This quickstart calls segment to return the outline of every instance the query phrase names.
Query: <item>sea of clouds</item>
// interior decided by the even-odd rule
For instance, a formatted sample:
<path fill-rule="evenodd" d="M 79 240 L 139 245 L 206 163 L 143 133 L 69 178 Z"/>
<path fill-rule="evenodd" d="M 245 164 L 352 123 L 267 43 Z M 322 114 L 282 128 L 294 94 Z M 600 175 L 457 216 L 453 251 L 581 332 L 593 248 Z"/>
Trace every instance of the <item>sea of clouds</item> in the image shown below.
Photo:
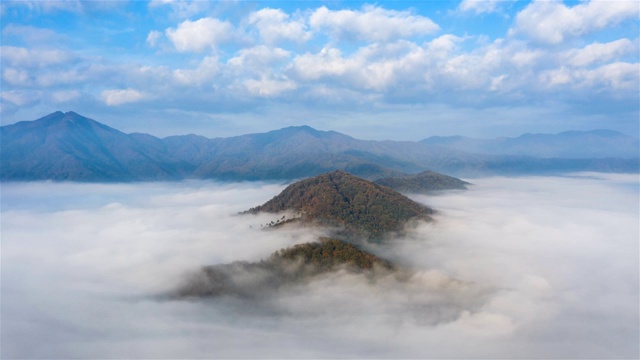
<path fill-rule="evenodd" d="M 342 271 L 256 298 L 175 299 L 165 296 L 201 267 L 240 260 L 259 261 L 278 249 L 316 239 L 323 231 L 297 227 L 266 231 L 258 229 L 274 216 L 236 214 L 270 199 L 286 186 L 281 184 L 255 183 L 222 184 L 202 181 L 130 184 L 2 183 L 1 358 L 531 358 L 639 358 L 639 200 L 637 175 L 574 174 L 562 177 L 473 178 L 470 190 L 411 197 L 438 210 L 434 222 L 420 225 L 405 236 L 367 249 L 411 269 L 409 278 L 401 281 L 392 276 L 370 279 Z"/>

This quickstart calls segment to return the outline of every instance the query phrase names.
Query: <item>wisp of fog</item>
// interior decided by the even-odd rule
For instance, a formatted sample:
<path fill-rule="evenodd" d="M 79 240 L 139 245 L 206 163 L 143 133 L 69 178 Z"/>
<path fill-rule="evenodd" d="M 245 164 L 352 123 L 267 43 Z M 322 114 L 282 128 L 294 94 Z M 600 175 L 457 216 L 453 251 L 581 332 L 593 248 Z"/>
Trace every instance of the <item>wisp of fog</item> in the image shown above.
<path fill-rule="evenodd" d="M 437 210 L 434 222 L 425 223 L 381 245 L 370 245 L 367 249 L 412 271 L 406 280 L 386 275 L 372 280 L 343 270 L 257 297 L 175 298 L 163 296 L 179 287 L 188 276 L 204 266 L 265 259 L 275 250 L 318 239 L 323 230 L 294 227 L 265 231 L 259 226 L 272 220 L 272 215 L 241 215 L 237 213 L 267 201 L 286 187 L 281 184 L 259 183 L 224 184 L 201 181 L 132 184 L 2 183 L 2 239 L 1 358 L 638 358 L 639 246 L 638 175 L 573 174 L 565 177 L 500 177 L 473 179 L 470 190 L 409 196 Z"/>

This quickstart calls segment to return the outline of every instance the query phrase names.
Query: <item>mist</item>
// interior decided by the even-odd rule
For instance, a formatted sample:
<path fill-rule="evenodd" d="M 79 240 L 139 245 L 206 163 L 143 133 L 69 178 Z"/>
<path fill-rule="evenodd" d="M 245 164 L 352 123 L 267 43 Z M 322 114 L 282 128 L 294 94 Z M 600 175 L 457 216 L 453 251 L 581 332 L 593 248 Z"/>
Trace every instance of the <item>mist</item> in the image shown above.
<path fill-rule="evenodd" d="M 437 210 L 434 221 L 408 230 L 406 235 L 366 249 L 410 269 L 408 277 L 400 280 L 391 274 L 371 279 L 342 270 L 253 298 L 226 296 L 202 299 L 179 299 L 163 297 L 204 266 L 265 259 L 277 249 L 315 240 L 324 231 L 293 227 L 263 231 L 258 228 L 274 218 L 268 215 L 236 215 L 273 197 L 286 186 L 280 184 L 258 183 L 221 184 L 201 181 L 133 184 L 2 183 L 2 350 L 2 358 L 638 358 L 639 209 L 637 175 L 574 174 L 564 177 L 473 178 L 471 190 L 409 196 Z"/>

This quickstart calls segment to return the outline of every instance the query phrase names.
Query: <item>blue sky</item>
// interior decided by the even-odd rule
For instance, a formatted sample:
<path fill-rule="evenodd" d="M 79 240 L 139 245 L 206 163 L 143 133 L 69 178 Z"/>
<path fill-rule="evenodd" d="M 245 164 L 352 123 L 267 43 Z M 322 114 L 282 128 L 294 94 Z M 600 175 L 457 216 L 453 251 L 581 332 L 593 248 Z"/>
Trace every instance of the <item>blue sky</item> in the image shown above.
<path fill-rule="evenodd" d="M 477 137 L 516 136 L 522 133 L 609 128 L 638 136 L 639 127 L 639 1 L 390 1 L 368 2 L 342 1 L 217 1 L 134 1 L 4 1 L 0 4 L 2 31 L 1 124 L 35 119 L 57 110 L 77 112 L 127 132 L 146 132 L 159 136 L 194 133 L 210 137 L 238 135 L 304 124 L 323 130 L 334 130 L 365 139 L 418 140 L 429 136 L 458 134 Z"/>

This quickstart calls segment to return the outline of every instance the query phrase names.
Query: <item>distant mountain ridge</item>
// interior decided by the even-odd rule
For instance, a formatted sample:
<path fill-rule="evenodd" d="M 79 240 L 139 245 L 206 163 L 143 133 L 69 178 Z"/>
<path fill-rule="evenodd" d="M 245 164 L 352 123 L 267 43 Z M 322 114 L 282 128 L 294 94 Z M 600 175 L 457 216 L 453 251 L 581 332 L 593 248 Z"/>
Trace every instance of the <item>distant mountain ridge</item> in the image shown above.
<path fill-rule="evenodd" d="M 211 139 L 195 135 L 172 136 L 164 138 L 138 133 L 127 134 L 73 112 L 55 112 L 37 120 L 21 122 L 0 127 L 0 180 L 141 181 L 174 180 L 189 178 L 202 178 L 235 181 L 240 180 L 290 180 L 312 176 L 338 169 L 370 179 L 399 176 L 429 170 L 460 176 L 471 176 L 491 174 L 543 173 L 569 171 L 637 172 L 639 165 L 638 157 L 588 158 L 575 159 L 558 157 L 548 158 L 479 154 L 458 149 L 447 140 L 427 139 L 422 142 L 398 141 L 365 141 L 332 131 L 320 131 L 307 126 L 290 127 L 265 133 Z M 609 146 L 612 133 L 594 134 L 586 148 L 599 148 Z M 629 154 L 628 149 L 619 153 Z"/>
<path fill-rule="evenodd" d="M 524 134 L 514 138 L 504 137 L 489 139 L 478 139 L 459 136 L 443 137 L 434 136 L 420 141 L 428 145 L 438 146 L 454 150 L 492 155 L 524 156 L 542 158 L 562 158 L 573 159 L 596 158 L 635 158 L 639 156 L 640 146 L 640 140 L 613 130 L 598 129 L 589 131 L 568 131 L 557 134 Z"/>

